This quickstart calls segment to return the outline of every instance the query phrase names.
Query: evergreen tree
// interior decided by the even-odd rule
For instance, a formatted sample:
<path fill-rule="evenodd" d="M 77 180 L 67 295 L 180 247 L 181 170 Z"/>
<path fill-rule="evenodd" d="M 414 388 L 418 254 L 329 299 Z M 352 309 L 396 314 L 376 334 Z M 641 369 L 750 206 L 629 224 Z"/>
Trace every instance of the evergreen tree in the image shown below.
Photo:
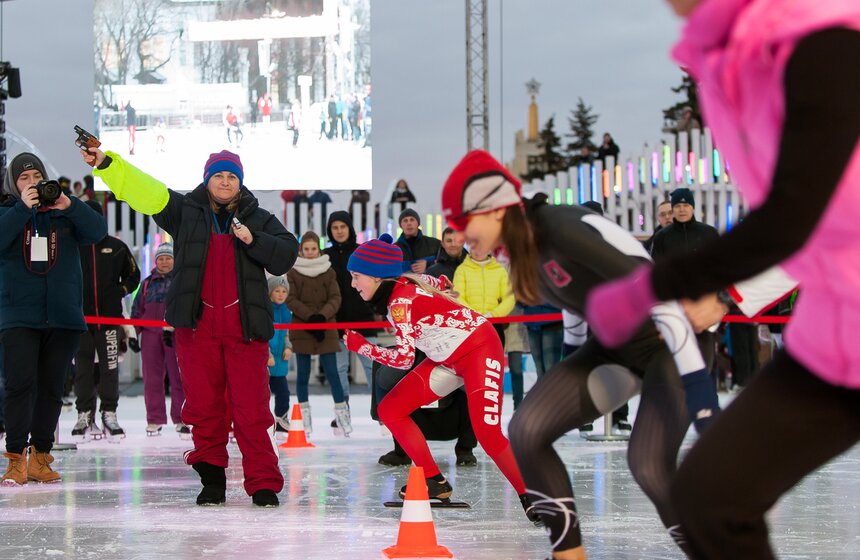
<path fill-rule="evenodd" d="M 536 179 L 540 179 L 549 174 L 554 174 L 562 170 L 566 169 L 566 159 L 560 152 L 561 140 L 554 128 L 554 115 L 547 122 L 539 134 L 539 141 L 538 146 L 542 152 L 537 156 L 529 157 L 527 173 L 521 177 L 524 181 L 529 181 Z"/>
<path fill-rule="evenodd" d="M 592 153 L 596 152 L 598 146 L 593 143 L 592 138 L 594 135 L 594 126 L 600 116 L 593 113 L 593 108 L 585 104 L 580 96 L 577 103 L 576 109 L 571 111 L 571 115 L 568 118 L 571 133 L 564 135 L 573 140 L 566 145 L 566 151 L 569 157 L 574 157 L 578 155 L 581 147 L 587 146 Z"/>

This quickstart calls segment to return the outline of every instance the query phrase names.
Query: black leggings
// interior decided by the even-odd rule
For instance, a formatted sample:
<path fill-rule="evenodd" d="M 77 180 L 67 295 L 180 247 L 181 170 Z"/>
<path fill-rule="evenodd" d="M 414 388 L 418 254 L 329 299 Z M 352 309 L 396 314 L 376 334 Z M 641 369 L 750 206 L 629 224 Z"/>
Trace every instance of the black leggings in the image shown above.
<path fill-rule="evenodd" d="M 554 551 L 568 550 L 582 545 L 581 534 L 570 480 L 565 465 L 552 446 L 553 442 L 567 432 L 612 410 L 638 392 L 641 379 L 641 400 L 628 448 L 628 462 L 634 478 L 656 507 L 661 520 L 675 538 L 678 521 L 669 501 L 670 481 L 676 470 L 677 454 L 689 424 L 682 384 L 670 352 L 655 335 L 630 344 L 617 351 L 606 350 L 591 338 L 575 353 L 553 367 L 531 390 L 515 413 L 509 427 L 510 440 L 529 493 L 550 533 Z"/>
<path fill-rule="evenodd" d="M 809 473 L 850 448 L 860 440 L 860 391 L 837 387 L 824 382 L 782 350 L 748 385 L 737 398 L 709 427 L 685 458 L 672 485 L 671 497 L 681 519 L 691 558 L 702 559 L 720 558 L 773 559 L 775 555 L 768 540 L 768 531 L 764 516 L 780 497 Z"/>

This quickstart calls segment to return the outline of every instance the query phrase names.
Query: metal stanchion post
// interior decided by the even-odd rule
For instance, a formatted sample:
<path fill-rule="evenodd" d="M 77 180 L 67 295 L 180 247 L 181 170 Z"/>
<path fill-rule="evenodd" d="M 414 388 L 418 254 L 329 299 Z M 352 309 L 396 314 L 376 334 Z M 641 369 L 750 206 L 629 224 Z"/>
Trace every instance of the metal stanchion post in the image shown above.
<path fill-rule="evenodd" d="M 629 435 L 616 435 L 612 434 L 612 411 L 604 415 L 604 434 L 587 435 L 585 439 L 589 441 L 609 442 L 614 441 L 629 441 Z"/>
<path fill-rule="evenodd" d="M 59 425 L 59 421 L 58 421 L 54 436 L 54 444 L 51 451 L 59 451 L 76 450 L 77 448 L 76 444 L 73 443 L 69 444 L 63 444 L 59 442 L 59 436 L 60 432 Z"/>

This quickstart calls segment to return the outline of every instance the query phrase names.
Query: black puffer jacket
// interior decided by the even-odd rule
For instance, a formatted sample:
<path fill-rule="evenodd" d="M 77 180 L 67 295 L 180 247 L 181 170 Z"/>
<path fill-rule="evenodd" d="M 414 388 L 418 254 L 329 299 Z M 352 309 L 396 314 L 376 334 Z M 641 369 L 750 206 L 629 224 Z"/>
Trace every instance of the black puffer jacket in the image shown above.
<path fill-rule="evenodd" d="M 327 234 L 333 246 L 324 249 L 324 254 L 328 255 L 332 268 L 336 273 L 342 301 L 336 316 L 338 322 L 356 322 L 373 321 L 375 316 L 372 310 L 351 285 L 352 278 L 347 268 L 348 260 L 358 246 L 355 232 L 350 214 L 344 211 L 336 211 L 329 216 L 327 226 Z M 335 242 L 332 233 L 331 226 L 334 221 L 344 222 L 349 228 L 349 237 L 344 243 Z M 377 336 L 377 329 L 364 329 L 357 331 L 366 336 Z"/>
<path fill-rule="evenodd" d="M 122 317 L 122 299 L 136 289 L 140 282 L 141 274 L 135 259 L 127 245 L 123 241 L 107 235 L 99 244 L 80 249 L 80 257 L 83 276 L 83 314 L 107 317 Z"/>
<path fill-rule="evenodd" d="M 460 256 L 456 258 L 449 256 L 443 247 L 440 247 L 435 263 L 427 269 L 426 274 L 438 278 L 444 274 L 449 280 L 453 281 L 455 269 L 463 262 L 468 253 L 465 249 L 462 250 Z"/>
<path fill-rule="evenodd" d="M 712 226 L 698 222 L 694 217 L 690 221 L 681 223 L 677 221 L 662 229 L 654 235 L 651 254 L 655 261 L 673 255 L 694 253 L 709 241 L 720 236 L 718 231 Z"/>
<path fill-rule="evenodd" d="M 294 263 L 298 254 L 298 242 L 272 214 L 261 208 L 253 194 L 243 186 L 236 217 L 254 235 L 254 240 L 249 246 L 235 238 L 236 265 L 235 272 L 238 280 L 240 313 L 243 335 L 246 340 L 268 340 L 274 335 L 272 306 L 269 297 L 265 270 L 276 276 L 286 274 Z M 180 328 L 196 328 L 203 311 L 201 293 L 210 237 L 214 226 L 206 187 L 202 184 L 186 195 L 169 190 L 169 203 L 162 211 L 154 215 L 155 222 L 174 238 L 175 277 L 168 293 L 165 319 L 170 325 Z"/>

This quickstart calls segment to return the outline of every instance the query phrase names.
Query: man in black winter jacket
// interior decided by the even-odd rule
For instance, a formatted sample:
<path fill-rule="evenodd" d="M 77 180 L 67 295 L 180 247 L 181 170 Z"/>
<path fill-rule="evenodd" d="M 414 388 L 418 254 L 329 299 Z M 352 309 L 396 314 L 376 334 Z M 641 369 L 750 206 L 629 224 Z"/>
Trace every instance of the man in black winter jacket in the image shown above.
<path fill-rule="evenodd" d="M 403 252 L 403 260 L 404 272 L 412 272 L 418 274 L 426 273 L 427 268 L 433 265 L 441 246 L 439 239 L 424 235 L 420 228 L 420 218 L 417 212 L 411 208 L 407 208 L 400 215 L 398 221 L 399 227 L 403 230 L 396 242 Z"/>
<path fill-rule="evenodd" d="M 651 251 L 652 257 L 656 260 L 676 254 L 695 252 L 707 242 L 719 236 L 718 232 L 714 227 L 697 221 L 695 217 L 695 203 L 692 191 L 683 187 L 674 190 L 669 197 L 672 205 L 673 219 L 671 224 L 663 228 L 655 235 Z"/>
<path fill-rule="evenodd" d="M 72 431 L 72 435 L 82 441 L 101 435 L 94 421 L 96 400 L 95 387 L 98 386 L 104 432 L 109 437 L 124 437 L 124 432 L 115 421 L 119 395 L 118 372 L 118 360 L 124 333 L 121 326 L 91 324 L 81 336 L 76 361 L 75 389 L 78 420 Z M 122 299 L 138 287 L 141 274 L 136 261 L 129 248 L 123 241 L 111 236 L 105 236 L 99 243 L 81 250 L 80 258 L 83 277 L 83 309 L 86 316 L 121 318 L 123 314 Z M 94 200 L 85 203 L 102 216 L 102 206 Z M 99 364 L 97 371 L 95 364 L 96 356 Z"/>
<path fill-rule="evenodd" d="M 437 278 L 444 274 L 449 280 L 453 280 L 455 270 L 463 261 L 468 254 L 464 247 L 464 237 L 462 233 L 454 231 L 452 228 L 448 227 L 442 232 L 442 243 L 437 255 L 435 263 L 427 269 L 426 273 Z"/>
<path fill-rule="evenodd" d="M 375 317 L 372 310 L 351 285 L 352 278 L 347 266 L 349 258 L 358 246 L 351 216 L 347 211 L 335 211 L 328 217 L 327 232 L 331 245 L 322 252 L 329 256 L 332 268 L 336 273 L 342 299 L 340 308 L 337 312 L 336 318 L 337 322 L 361 322 L 374 321 Z M 345 396 L 348 396 L 348 374 L 351 354 L 340 339 L 341 350 L 337 355 L 338 373 Z M 372 360 L 363 356 L 358 356 L 367 378 L 368 387 L 372 387 L 371 378 Z M 367 338 L 374 341 L 378 331 L 374 329 L 359 329 L 358 331 Z"/>
<path fill-rule="evenodd" d="M 696 252 L 709 241 L 719 236 L 719 232 L 712 226 L 697 221 L 695 217 L 695 203 L 693 194 L 690 189 L 682 187 L 674 190 L 669 197 L 672 205 L 673 222 L 654 235 L 651 251 L 652 258 L 656 261 L 676 254 Z M 711 369 L 715 355 L 715 336 L 713 331 L 705 330 L 697 335 L 699 346 L 707 368 Z"/>

